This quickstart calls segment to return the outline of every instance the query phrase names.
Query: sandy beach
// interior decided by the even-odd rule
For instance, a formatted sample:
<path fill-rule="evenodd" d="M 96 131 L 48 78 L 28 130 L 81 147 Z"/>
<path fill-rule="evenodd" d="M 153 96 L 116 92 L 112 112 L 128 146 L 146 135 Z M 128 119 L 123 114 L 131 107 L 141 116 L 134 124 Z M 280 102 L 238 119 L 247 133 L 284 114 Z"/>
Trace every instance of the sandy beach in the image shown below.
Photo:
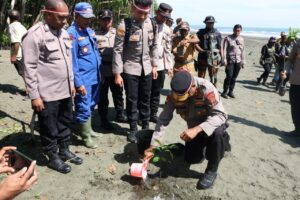
<path fill-rule="evenodd" d="M 175 158 L 167 168 L 167 177 L 155 180 L 155 186 L 149 190 L 142 186 L 139 179 L 130 177 L 128 170 L 131 162 L 141 162 L 135 144 L 131 144 L 126 141 L 127 124 L 120 124 L 113 122 L 117 130 L 114 134 L 102 131 L 97 111 L 95 111 L 93 118 L 93 127 L 96 132 L 102 133 L 102 137 L 96 139 L 99 148 L 95 150 L 88 149 L 83 146 L 79 137 L 74 135 L 71 149 L 84 159 L 83 165 L 79 166 L 72 165 L 72 172 L 65 176 L 46 167 L 46 158 L 41 154 L 41 150 L 38 132 L 31 136 L 28 125 L 32 114 L 30 100 L 19 94 L 24 86 L 22 80 L 18 75 L 9 60 L 9 51 L 0 50 L 0 146 L 11 144 L 16 145 L 20 151 L 37 160 L 39 180 L 33 187 L 15 199 L 20 200 L 34 199 L 43 200 L 100 200 L 165 199 L 204 200 L 217 199 L 239 200 L 254 199 L 288 199 L 293 200 L 300 199 L 300 138 L 289 137 L 285 133 L 293 130 L 288 93 L 282 97 L 275 93 L 273 86 L 268 86 L 257 85 L 256 78 L 262 73 L 263 69 L 258 63 L 262 45 L 266 44 L 268 39 L 245 37 L 246 47 L 246 66 L 240 72 L 235 90 L 236 99 L 221 99 L 229 116 L 229 126 L 228 131 L 231 137 L 232 152 L 227 152 L 219 167 L 218 176 L 213 188 L 202 191 L 196 189 L 196 184 L 204 172 L 207 162 L 190 166 L 186 164 L 181 156 Z M 179 115 L 174 114 L 174 118 L 169 126 L 166 143 L 182 142 L 178 135 L 186 129 L 186 125 Z M 224 68 L 221 68 L 218 75 L 219 83 L 218 88 L 221 93 L 225 76 Z M 161 105 L 163 106 L 169 87 L 169 78 L 166 78 L 165 88 L 162 92 Z M 109 119 L 114 120 L 114 110 L 111 100 Z M 116 174 L 111 174 L 108 169 L 112 164 L 116 166 Z M 156 166 L 151 165 L 149 170 L 153 171 L 157 170 Z M 270 82 L 273 76 L 274 68 L 267 82 Z M 153 129 L 154 124 L 150 124 Z"/>

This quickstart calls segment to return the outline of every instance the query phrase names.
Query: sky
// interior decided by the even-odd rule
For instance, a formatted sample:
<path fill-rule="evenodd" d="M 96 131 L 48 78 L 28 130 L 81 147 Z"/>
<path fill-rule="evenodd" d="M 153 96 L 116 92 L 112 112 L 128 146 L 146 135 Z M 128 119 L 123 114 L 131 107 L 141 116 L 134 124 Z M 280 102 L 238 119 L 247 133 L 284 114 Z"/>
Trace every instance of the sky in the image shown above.
<path fill-rule="evenodd" d="M 300 28 L 300 0 L 221 0 L 209 0 L 205 1 L 201 0 L 157 0 L 158 3 L 168 3 L 173 7 L 172 18 L 177 19 L 175 18 L 181 17 L 192 25 L 203 25 L 204 18 L 208 15 L 213 15 L 217 22 L 216 26 L 225 27 L 232 27 L 236 24 L 240 24 L 246 27 L 280 28 L 287 28 L 291 27 L 296 28 Z"/>

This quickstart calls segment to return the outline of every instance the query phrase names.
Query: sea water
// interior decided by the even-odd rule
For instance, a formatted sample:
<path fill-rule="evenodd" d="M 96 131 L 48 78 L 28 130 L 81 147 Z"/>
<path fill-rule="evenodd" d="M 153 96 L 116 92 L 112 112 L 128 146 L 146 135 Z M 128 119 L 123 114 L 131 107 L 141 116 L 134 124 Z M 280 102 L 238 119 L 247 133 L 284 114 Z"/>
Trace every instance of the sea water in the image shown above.
<path fill-rule="evenodd" d="M 259 37 L 264 38 L 268 38 L 272 36 L 279 38 L 281 32 L 286 32 L 284 33 L 288 34 L 288 28 L 270 28 L 252 27 L 243 27 L 242 33 L 241 34 L 242 36 Z M 233 33 L 233 27 L 222 27 L 214 26 L 223 34 L 229 34 Z M 191 31 L 194 32 L 198 31 L 198 29 L 203 28 L 205 27 L 201 26 L 191 26 Z"/>

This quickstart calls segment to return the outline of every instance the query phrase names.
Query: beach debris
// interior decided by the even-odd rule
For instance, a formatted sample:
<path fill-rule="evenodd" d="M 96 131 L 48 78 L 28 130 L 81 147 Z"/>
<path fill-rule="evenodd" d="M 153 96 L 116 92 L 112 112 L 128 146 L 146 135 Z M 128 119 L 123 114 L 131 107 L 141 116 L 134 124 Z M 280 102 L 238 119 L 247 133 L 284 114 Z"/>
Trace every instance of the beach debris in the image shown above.
<path fill-rule="evenodd" d="M 116 167 L 114 164 L 111 164 L 108 168 L 108 172 L 113 175 L 117 174 L 116 173 L 117 168 Z"/>
<path fill-rule="evenodd" d="M 253 52 L 251 50 L 248 54 L 248 55 L 252 55 Z"/>

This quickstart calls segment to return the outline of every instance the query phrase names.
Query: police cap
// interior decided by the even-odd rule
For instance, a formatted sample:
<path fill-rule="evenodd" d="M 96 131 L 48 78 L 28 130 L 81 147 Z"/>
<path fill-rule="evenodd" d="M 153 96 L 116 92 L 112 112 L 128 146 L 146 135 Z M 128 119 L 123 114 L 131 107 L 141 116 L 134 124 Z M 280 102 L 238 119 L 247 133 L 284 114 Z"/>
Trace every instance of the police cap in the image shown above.
<path fill-rule="evenodd" d="M 190 26 L 188 22 L 182 22 L 179 28 L 180 29 L 190 30 Z"/>
<path fill-rule="evenodd" d="M 216 23 L 215 18 L 212 16 L 207 16 L 203 22 L 206 23 Z"/>
<path fill-rule="evenodd" d="M 86 18 L 91 18 L 95 17 L 91 4 L 90 4 L 86 2 L 79 2 L 81 3 L 77 3 L 75 6 L 74 12 L 80 15 L 81 17 Z"/>
<path fill-rule="evenodd" d="M 272 36 L 272 37 L 269 38 L 269 43 L 276 43 L 276 38 Z"/>
<path fill-rule="evenodd" d="M 100 17 L 99 15 L 100 19 L 111 18 L 113 17 L 112 11 L 108 9 L 105 9 L 100 12 Z"/>
<path fill-rule="evenodd" d="M 165 3 L 161 3 L 158 8 L 159 11 L 162 16 L 169 18 L 171 17 L 171 13 L 173 9 L 170 5 Z"/>
<path fill-rule="evenodd" d="M 184 71 L 180 71 L 175 74 L 171 81 L 172 97 L 177 101 L 185 101 L 189 96 L 188 92 L 190 89 L 192 85 L 193 79 L 192 75 L 187 71 L 183 70 Z"/>

